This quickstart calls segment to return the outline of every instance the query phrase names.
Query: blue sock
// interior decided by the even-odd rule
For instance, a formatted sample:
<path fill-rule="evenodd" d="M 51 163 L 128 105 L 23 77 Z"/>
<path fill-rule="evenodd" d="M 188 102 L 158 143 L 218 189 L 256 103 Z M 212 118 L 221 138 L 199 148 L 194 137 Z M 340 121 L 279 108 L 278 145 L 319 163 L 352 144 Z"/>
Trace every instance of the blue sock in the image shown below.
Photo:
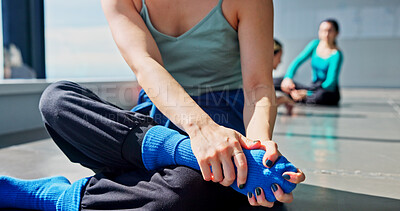
<path fill-rule="evenodd" d="M 200 170 L 198 163 L 191 149 L 190 140 L 188 136 L 182 135 L 176 131 L 162 126 L 155 126 L 146 132 L 142 147 L 142 159 L 145 166 L 148 170 L 152 170 L 171 165 L 181 165 Z M 265 151 L 263 150 L 249 150 L 243 149 L 248 165 L 248 174 L 246 183 L 243 189 L 238 189 L 236 181 L 230 186 L 235 190 L 245 195 L 249 192 L 255 193 L 255 188 L 259 187 L 263 188 L 267 200 L 271 202 L 276 201 L 276 199 L 271 190 L 271 185 L 274 183 L 279 185 L 285 193 L 289 193 L 297 186 L 282 178 L 282 174 L 287 171 L 297 172 L 297 168 L 292 164 L 283 156 L 279 157 L 272 168 L 267 168 L 263 166 L 262 161 Z"/>
<path fill-rule="evenodd" d="M 89 178 L 85 178 L 78 181 L 71 185 L 69 181 L 64 177 L 59 176 L 57 177 L 44 178 L 33 180 L 25 180 L 4 176 L 0 176 L 0 208 L 15 208 L 24 209 L 47 210 L 79 210 L 82 190 Z"/>

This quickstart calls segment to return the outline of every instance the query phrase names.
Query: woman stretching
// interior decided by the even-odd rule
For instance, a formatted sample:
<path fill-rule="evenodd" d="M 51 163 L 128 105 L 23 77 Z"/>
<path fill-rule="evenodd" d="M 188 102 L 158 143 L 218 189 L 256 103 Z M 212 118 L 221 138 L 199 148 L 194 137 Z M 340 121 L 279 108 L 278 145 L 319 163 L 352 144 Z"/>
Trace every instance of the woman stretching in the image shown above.
<path fill-rule="evenodd" d="M 338 48 L 336 39 L 339 33 L 339 26 L 336 20 L 328 19 L 321 22 L 318 34 L 320 39 L 311 41 L 291 64 L 281 83 L 281 90 L 291 96 L 295 101 L 302 102 L 309 104 L 333 105 L 337 105 L 340 99 L 339 84 L 339 75 L 343 59 L 342 53 Z M 313 71 L 312 85 L 309 87 L 293 82 L 293 78 L 298 68 L 309 58 L 311 58 L 311 64 Z M 277 79 L 274 83 L 280 83 Z"/>
<path fill-rule="evenodd" d="M 271 207 L 274 200 L 289 202 L 293 200 L 291 192 L 295 184 L 304 181 L 304 175 L 281 157 L 272 136 L 276 113 L 275 93 L 272 78 L 273 38 L 273 6 L 271 0 L 259 1 L 245 1 L 215 0 L 197 1 L 175 0 L 166 1 L 156 0 L 103 0 L 102 5 L 114 39 L 122 55 L 135 74 L 139 83 L 143 88 L 136 107 L 130 111 L 123 110 L 101 99 L 91 91 L 71 82 L 60 82 L 50 85 L 43 94 L 39 106 L 47 129 L 52 138 L 72 162 L 77 162 L 97 172 L 95 176 L 80 180 L 71 186 L 64 178 L 59 177 L 35 181 L 23 181 L 5 177 L 0 179 L 2 185 L 0 197 L 6 199 L 0 203 L 9 206 L 19 206 L 23 200 L 36 204 L 36 200 L 25 200 L 16 193 L 27 192 L 43 201 L 50 201 L 47 206 L 63 210 L 65 206 L 72 206 L 71 210 L 84 210 L 143 209 L 147 210 L 222 209 L 235 209 L 246 205 L 247 200 L 251 205 Z M 6 198 L 8 192 L 18 197 Z"/>

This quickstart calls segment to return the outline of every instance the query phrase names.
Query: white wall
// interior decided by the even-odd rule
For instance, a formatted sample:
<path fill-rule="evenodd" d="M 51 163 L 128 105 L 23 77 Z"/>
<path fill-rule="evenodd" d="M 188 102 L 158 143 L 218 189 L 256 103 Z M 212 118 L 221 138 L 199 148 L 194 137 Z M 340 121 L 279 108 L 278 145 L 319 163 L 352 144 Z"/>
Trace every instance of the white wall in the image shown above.
<path fill-rule="evenodd" d="M 327 18 L 334 18 L 338 20 L 341 28 L 341 32 L 338 39 L 339 47 L 343 50 L 344 56 L 344 61 L 340 78 L 340 84 L 344 87 L 400 87 L 400 0 L 293 0 L 275 0 L 275 37 L 284 44 L 284 50 L 283 61 L 276 74 L 278 76 L 283 75 L 290 63 L 311 39 L 317 39 L 317 31 L 320 21 Z M 303 65 L 299 70 L 295 80 L 305 83 L 309 82 L 311 78 L 311 70 L 309 62 Z"/>

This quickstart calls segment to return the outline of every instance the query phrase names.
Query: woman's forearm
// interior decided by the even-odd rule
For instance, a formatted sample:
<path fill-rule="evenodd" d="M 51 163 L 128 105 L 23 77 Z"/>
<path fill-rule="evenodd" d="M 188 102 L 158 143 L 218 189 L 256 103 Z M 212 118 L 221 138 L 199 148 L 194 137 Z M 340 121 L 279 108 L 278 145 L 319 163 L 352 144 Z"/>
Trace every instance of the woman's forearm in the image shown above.
<path fill-rule="evenodd" d="M 272 140 L 272 135 L 274 127 L 276 117 L 277 107 L 275 93 L 273 86 L 264 86 L 261 88 L 256 88 L 249 92 L 245 93 L 244 119 L 244 123 L 246 128 L 246 136 L 251 139 L 256 140 Z"/>
<path fill-rule="evenodd" d="M 213 121 L 190 97 L 186 92 L 168 72 L 163 66 L 162 58 L 156 43 L 132 1 L 112 1 L 102 0 L 103 9 L 107 19 L 114 39 L 122 55 L 129 66 L 135 74 L 139 83 L 159 110 L 176 125 L 187 132 L 193 128 L 205 125 L 210 126 Z"/>
<path fill-rule="evenodd" d="M 202 129 L 211 125 L 215 125 L 216 124 L 187 93 L 183 88 L 158 62 L 151 58 L 142 58 L 141 62 L 135 62 L 136 75 L 139 83 L 151 100 L 162 113 L 176 125 L 185 131 L 189 133 L 195 130 Z"/>

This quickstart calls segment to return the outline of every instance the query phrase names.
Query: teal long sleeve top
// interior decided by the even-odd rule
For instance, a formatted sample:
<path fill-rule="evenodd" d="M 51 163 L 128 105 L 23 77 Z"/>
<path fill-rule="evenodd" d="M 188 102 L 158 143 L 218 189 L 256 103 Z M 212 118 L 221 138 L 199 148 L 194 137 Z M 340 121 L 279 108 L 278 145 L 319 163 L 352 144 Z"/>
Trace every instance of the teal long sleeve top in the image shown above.
<path fill-rule="evenodd" d="M 294 76 L 298 68 L 307 60 L 311 57 L 311 64 L 313 72 L 312 77 L 312 81 L 315 82 L 322 81 L 321 88 L 331 91 L 335 91 L 338 86 L 339 75 L 343 59 L 342 51 L 338 50 L 334 53 L 333 53 L 327 58 L 323 58 L 317 55 L 316 50 L 319 43 L 319 39 L 317 39 L 310 42 L 305 48 L 296 58 L 290 65 L 286 74 L 284 78 L 288 78 L 292 79 Z"/>

